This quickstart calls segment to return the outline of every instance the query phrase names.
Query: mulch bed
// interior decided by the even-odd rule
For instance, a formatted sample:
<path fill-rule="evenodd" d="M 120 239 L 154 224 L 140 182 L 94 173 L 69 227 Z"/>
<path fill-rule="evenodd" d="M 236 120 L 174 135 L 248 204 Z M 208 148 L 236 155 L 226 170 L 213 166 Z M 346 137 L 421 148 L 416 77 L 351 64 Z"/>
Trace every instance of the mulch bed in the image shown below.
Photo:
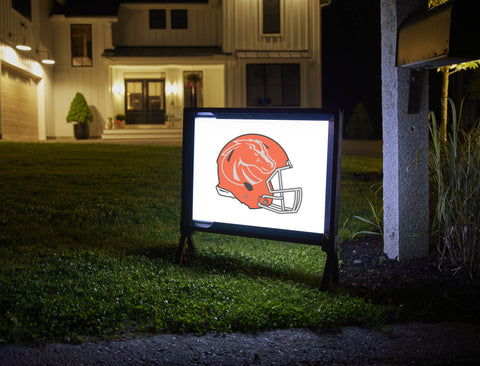
<path fill-rule="evenodd" d="M 355 295 L 368 299 L 377 304 L 394 305 L 401 305 L 402 310 L 399 315 L 398 321 L 425 321 L 429 322 L 444 321 L 463 321 L 480 323 L 480 282 L 473 281 L 464 270 L 455 267 L 449 263 L 445 263 L 440 270 L 438 264 L 438 256 L 434 251 L 425 258 L 402 261 L 390 260 L 383 252 L 383 240 L 379 237 L 371 236 L 362 239 L 340 244 L 340 286 Z"/>

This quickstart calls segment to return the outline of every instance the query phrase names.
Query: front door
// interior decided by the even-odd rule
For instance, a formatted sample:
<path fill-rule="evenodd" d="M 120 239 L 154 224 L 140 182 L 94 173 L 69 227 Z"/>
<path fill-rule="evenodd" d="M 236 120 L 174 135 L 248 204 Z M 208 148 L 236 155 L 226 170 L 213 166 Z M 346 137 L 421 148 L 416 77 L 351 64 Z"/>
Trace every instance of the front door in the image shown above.
<path fill-rule="evenodd" d="M 125 95 L 126 117 L 126 124 L 165 124 L 165 79 L 125 79 Z"/>

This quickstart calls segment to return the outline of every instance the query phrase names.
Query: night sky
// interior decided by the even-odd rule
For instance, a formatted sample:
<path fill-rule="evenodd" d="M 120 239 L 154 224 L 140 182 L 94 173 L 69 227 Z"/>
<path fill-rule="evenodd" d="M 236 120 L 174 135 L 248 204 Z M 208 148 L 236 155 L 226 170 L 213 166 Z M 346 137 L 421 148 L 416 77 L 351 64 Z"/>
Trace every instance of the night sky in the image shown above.
<path fill-rule="evenodd" d="M 332 4 L 324 8 L 322 14 L 322 23 L 323 41 L 322 45 L 323 61 L 323 106 L 328 111 L 335 112 L 339 109 L 343 109 L 345 114 L 345 123 L 347 123 L 354 107 L 360 102 L 364 104 L 371 118 L 371 122 L 374 128 L 375 137 L 380 139 L 382 135 L 380 55 L 381 48 L 380 39 L 380 0 L 332 0 Z"/>

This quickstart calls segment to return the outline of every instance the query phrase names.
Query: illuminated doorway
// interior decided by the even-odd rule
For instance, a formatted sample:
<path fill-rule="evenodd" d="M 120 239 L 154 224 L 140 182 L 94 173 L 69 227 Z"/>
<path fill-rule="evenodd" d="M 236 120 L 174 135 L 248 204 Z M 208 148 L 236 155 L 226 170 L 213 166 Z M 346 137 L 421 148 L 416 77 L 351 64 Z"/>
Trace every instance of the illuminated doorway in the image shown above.
<path fill-rule="evenodd" d="M 126 124 L 165 124 L 165 79 L 125 79 L 125 95 L 126 117 Z"/>

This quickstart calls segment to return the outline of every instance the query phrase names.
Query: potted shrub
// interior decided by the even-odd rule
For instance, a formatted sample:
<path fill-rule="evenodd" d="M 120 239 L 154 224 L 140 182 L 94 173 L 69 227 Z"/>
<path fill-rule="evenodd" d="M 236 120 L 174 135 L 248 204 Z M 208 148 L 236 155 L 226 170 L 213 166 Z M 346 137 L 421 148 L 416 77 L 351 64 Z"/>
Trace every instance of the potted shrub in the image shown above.
<path fill-rule="evenodd" d="M 89 136 L 89 125 L 93 120 L 93 116 L 89 107 L 84 97 L 81 93 L 77 92 L 74 98 L 71 103 L 69 111 L 66 120 L 74 123 L 74 132 L 75 138 L 80 139 L 87 139 Z"/>
<path fill-rule="evenodd" d="M 185 80 L 185 87 L 187 88 L 191 88 L 190 102 L 190 106 L 193 107 L 197 107 L 197 87 L 201 85 L 202 79 L 201 74 L 198 72 L 188 73 L 184 78 Z"/>
<path fill-rule="evenodd" d="M 126 116 L 123 114 L 117 114 L 115 118 L 116 118 L 115 123 L 115 127 L 118 128 L 123 128 L 125 126 Z"/>

